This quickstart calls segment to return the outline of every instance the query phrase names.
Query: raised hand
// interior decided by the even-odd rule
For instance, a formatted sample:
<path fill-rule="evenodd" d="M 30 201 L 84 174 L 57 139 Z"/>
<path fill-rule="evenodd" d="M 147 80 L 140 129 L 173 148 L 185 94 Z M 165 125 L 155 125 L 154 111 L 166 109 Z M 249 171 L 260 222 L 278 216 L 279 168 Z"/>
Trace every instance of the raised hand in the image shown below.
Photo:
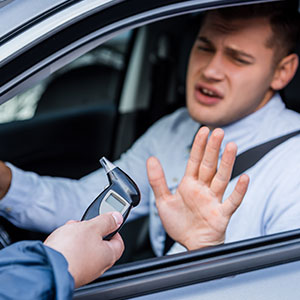
<path fill-rule="evenodd" d="M 231 195 L 223 202 L 222 201 L 225 190 L 230 180 L 231 174 L 237 151 L 237 146 L 233 143 L 228 143 L 225 148 L 219 167 L 217 168 L 220 148 L 224 135 L 223 129 L 214 129 L 208 141 L 209 129 L 203 126 L 196 135 L 184 176 L 177 189 L 175 194 L 171 194 L 167 186 L 163 170 L 157 158 L 153 157 L 149 158 L 147 162 L 148 177 L 156 199 L 157 208 L 164 227 L 170 237 L 190 250 L 223 243 L 225 238 L 225 232 L 230 219 L 233 214 L 240 205 L 245 194 L 249 183 L 249 177 L 245 174 L 241 175 Z"/>

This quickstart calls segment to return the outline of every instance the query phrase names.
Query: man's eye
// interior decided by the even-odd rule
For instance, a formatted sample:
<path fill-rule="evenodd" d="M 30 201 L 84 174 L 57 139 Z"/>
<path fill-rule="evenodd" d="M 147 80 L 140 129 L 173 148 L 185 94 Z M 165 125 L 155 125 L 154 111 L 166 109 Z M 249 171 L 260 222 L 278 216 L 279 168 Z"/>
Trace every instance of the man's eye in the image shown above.
<path fill-rule="evenodd" d="M 202 46 L 198 46 L 198 48 L 197 46 L 198 50 L 205 52 L 211 52 L 214 50 L 208 47 Z"/>
<path fill-rule="evenodd" d="M 237 63 L 245 65 L 248 65 L 252 63 L 244 59 L 238 58 L 240 57 L 235 57 L 234 59 Z"/>

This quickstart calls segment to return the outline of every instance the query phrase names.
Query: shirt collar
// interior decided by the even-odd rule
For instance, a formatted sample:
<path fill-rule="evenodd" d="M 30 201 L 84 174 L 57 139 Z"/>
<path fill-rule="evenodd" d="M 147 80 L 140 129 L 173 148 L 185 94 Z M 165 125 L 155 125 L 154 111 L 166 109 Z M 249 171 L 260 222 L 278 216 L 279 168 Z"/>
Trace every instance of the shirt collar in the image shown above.
<path fill-rule="evenodd" d="M 282 100 L 279 94 L 277 93 L 261 108 L 255 112 L 235 122 L 223 127 L 225 135 L 221 148 L 221 152 L 223 152 L 225 146 L 228 142 L 233 141 L 237 144 L 238 148 L 238 153 L 245 151 L 251 145 L 256 145 L 264 142 L 272 138 L 266 134 L 266 129 L 272 127 L 272 122 L 276 119 L 276 115 L 278 115 L 285 109 L 285 105 Z"/>

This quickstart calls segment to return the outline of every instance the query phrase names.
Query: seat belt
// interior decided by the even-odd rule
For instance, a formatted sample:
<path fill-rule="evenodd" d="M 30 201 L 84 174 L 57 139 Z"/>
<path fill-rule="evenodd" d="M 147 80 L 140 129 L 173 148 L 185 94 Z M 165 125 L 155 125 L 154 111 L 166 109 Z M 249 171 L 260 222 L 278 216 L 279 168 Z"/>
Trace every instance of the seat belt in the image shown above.
<path fill-rule="evenodd" d="M 254 147 L 238 155 L 235 162 L 230 180 L 238 176 L 253 166 L 263 157 L 270 151 L 276 147 L 277 146 L 289 139 L 299 134 L 300 130 L 299 130 L 292 132 L 283 136 L 279 137 L 264 143 Z"/>
<path fill-rule="evenodd" d="M 283 136 L 279 137 L 264 143 L 249 149 L 242 153 L 237 156 L 235 162 L 230 180 L 240 175 L 253 166 L 263 157 L 269 152 L 277 146 L 281 144 L 287 140 L 299 134 L 300 134 L 300 130 L 295 131 Z M 165 245 L 163 254 L 166 254 L 170 249 L 174 243 L 174 240 L 166 233 Z"/>

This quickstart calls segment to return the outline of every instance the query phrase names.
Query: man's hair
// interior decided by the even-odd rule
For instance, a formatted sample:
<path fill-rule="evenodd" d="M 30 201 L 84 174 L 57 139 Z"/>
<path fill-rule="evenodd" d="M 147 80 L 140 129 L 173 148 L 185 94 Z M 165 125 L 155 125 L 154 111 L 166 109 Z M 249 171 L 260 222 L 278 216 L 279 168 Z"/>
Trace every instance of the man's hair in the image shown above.
<path fill-rule="evenodd" d="M 231 21 L 243 19 L 247 19 L 264 17 L 269 19 L 270 24 L 273 34 L 267 42 L 266 46 L 270 48 L 276 48 L 275 60 L 278 61 L 288 54 L 295 52 L 296 47 L 299 34 L 299 15 L 297 9 L 298 1 L 279 1 L 281 2 L 267 3 L 263 3 L 251 5 L 245 5 L 234 7 L 221 8 L 215 10 L 209 11 L 204 15 L 206 16 L 212 13 L 217 15 L 226 21 Z"/>

